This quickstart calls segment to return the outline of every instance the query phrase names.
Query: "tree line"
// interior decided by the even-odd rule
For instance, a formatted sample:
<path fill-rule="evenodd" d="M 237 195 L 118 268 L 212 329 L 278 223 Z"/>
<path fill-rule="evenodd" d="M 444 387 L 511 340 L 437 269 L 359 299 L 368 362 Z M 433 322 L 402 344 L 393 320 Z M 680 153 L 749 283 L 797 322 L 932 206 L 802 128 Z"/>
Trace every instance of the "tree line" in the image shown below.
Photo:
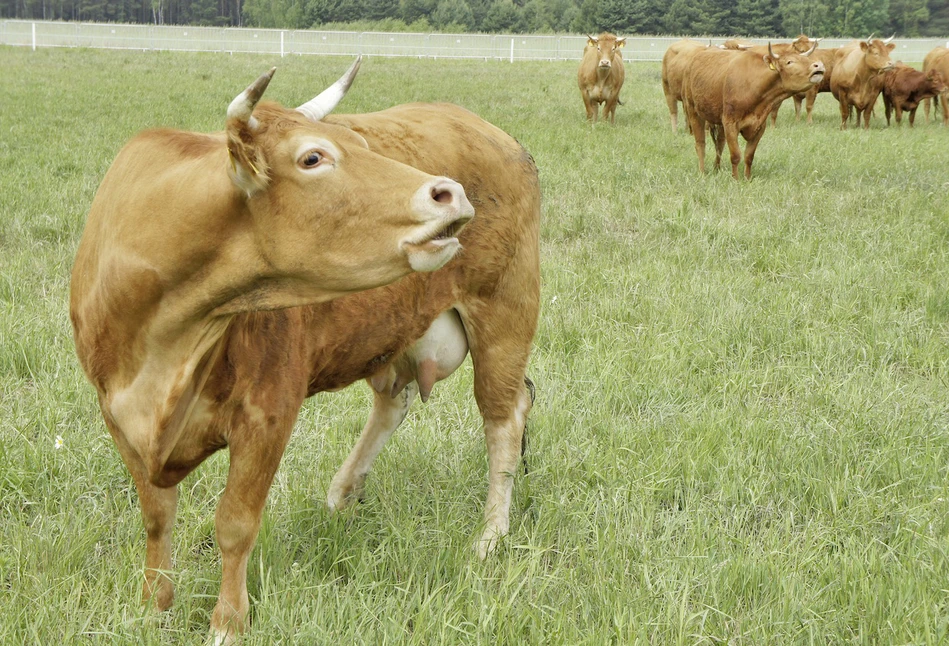
<path fill-rule="evenodd" d="M 949 37 L 949 0 L 0 0 L 0 18 L 223 26 L 254 26 L 264 28 L 299 29 L 313 28 L 370 31 L 434 31 L 502 33 L 595 33 L 608 30 L 621 35 L 660 34 L 766 37 L 793 37 L 802 32 L 815 37 L 868 37 L 871 33 L 912 37 Z"/>

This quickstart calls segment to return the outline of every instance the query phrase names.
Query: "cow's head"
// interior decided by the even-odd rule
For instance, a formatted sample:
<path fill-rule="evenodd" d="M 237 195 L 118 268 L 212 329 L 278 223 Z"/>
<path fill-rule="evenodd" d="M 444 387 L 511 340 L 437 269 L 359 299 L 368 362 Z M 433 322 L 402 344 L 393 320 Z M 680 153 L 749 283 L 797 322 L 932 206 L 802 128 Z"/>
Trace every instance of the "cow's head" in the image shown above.
<path fill-rule="evenodd" d="M 926 74 L 926 82 L 928 87 L 924 89 L 928 92 L 926 93 L 942 94 L 946 93 L 949 87 L 943 75 L 938 71 L 934 69 L 930 69 Z"/>
<path fill-rule="evenodd" d="M 804 34 L 800 34 L 791 44 L 791 48 L 798 53 L 806 53 L 819 43 L 820 39 L 816 39 L 810 38 Z"/>
<path fill-rule="evenodd" d="M 588 36 L 587 47 L 592 47 L 596 48 L 598 61 L 597 68 L 605 70 L 609 70 L 614 63 L 619 64 L 622 60 L 620 49 L 625 46 L 626 38 L 619 38 L 611 33 L 604 32 L 597 37 L 592 36 Z"/>
<path fill-rule="evenodd" d="M 232 102 L 227 113 L 228 174 L 248 212 L 256 253 L 265 269 L 263 294 L 251 294 L 255 308 L 290 305 L 387 284 L 412 271 L 432 271 L 446 264 L 461 247 L 456 235 L 475 212 L 460 184 L 446 177 L 434 177 L 370 151 L 363 137 L 346 128 L 320 121 L 343 96 L 358 67 L 358 60 L 342 79 L 314 99 L 293 110 L 268 102 L 257 105 L 274 72 L 264 74 Z M 234 303 L 240 310 L 244 303 Z"/>
<path fill-rule="evenodd" d="M 775 54 L 770 42 L 768 46 L 768 53 L 763 56 L 764 61 L 768 64 L 769 68 L 780 75 L 782 85 L 787 91 L 800 92 L 805 91 L 813 85 L 818 84 L 824 79 L 825 65 L 820 60 L 811 60 L 810 56 L 817 48 L 816 41 L 805 53 L 801 54 L 791 50 L 779 55 Z"/>
<path fill-rule="evenodd" d="M 890 54 L 895 48 L 895 44 L 892 43 L 893 36 L 885 40 L 875 39 L 871 37 L 866 41 L 860 41 L 860 47 L 864 54 L 864 59 L 867 66 L 871 71 L 878 72 L 884 72 L 893 68 L 895 63 L 890 59 Z"/>

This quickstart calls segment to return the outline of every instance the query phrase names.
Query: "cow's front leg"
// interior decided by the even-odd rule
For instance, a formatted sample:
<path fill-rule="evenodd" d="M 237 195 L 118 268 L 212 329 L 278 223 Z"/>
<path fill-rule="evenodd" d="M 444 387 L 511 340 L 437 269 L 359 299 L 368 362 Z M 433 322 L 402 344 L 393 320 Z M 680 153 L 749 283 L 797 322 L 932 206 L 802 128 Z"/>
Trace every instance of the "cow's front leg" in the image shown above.
<path fill-rule="evenodd" d="M 265 502 L 295 419 L 291 416 L 275 424 L 259 424 L 231 439 L 229 446 L 230 460 L 226 486 L 216 512 L 216 535 L 222 558 L 222 578 L 220 594 L 211 619 L 211 637 L 215 646 L 234 644 L 241 633 L 245 630 L 249 605 L 246 581 L 247 564 L 258 534 Z"/>
<path fill-rule="evenodd" d="M 162 612 L 172 606 L 174 595 L 174 585 L 170 575 L 172 564 L 172 536 L 177 507 L 177 486 L 164 488 L 156 486 L 150 481 L 143 461 L 127 441 L 125 435 L 110 423 L 111 416 L 105 416 L 106 422 L 117 448 L 133 479 L 139 499 L 143 524 L 146 532 L 146 552 L 142 603 Z"/>
<path fill-rule="evenodd" d="M 161 611 L 168 609 L 172 604 L 174 596 L 174 585 L 169 573 L 172 567 L 172 534 L 177 508 L 177 487 L 159 488 L 147 482 L 141 483 L 135 479 L 141 505 L 143 522 L 146 532 L 146 557 L 142 601 L 146 604 L 151 603 L 154 608 Z"/>
<path fill-rule="evenodd" d="M 344 509 L 361 497 L 365 481 L 374 461 L 390 437 L 405 418 L 410 407 L 418 392 L 418 385 L 413 380 L 395 397 L 389 396 L 388 392 L 379 393 L 374 391 L 374 405 L 369 417 L 355 446 L 332 480 L 327 497 L 327 506 L 334 511 Z"/>

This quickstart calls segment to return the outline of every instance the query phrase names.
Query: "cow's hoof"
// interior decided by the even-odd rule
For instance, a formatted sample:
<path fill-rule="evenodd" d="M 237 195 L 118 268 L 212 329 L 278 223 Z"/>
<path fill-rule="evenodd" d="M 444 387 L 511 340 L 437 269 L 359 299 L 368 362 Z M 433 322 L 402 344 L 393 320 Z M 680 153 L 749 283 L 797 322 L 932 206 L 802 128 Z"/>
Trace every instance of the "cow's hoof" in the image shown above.
<path fill-rule="evenodd" d="M 233 646 L 238 644 L 239 637 L 232 631 L 220 631 L 212 628 L 208 637 L 205 643 L 208 646 Z"/>
<path fill-rule="evenodd" d="M 327 506 L 330 512 L 337 512 L 345 509 L 362 500 L 365 480 L 366 475 L 350 480 L 345 480 L 334 478 L 327 495 Z"/>
<path fill-rule="evenodd" d="M 490 555 L 496 551 L 502 539 L 506 532 L 502 532 L 499 528 L 489 527 L 482 534 L 481 538 L 476 541 L 474 547 L 477 554 L 480 560 L 485 560 Z"/>

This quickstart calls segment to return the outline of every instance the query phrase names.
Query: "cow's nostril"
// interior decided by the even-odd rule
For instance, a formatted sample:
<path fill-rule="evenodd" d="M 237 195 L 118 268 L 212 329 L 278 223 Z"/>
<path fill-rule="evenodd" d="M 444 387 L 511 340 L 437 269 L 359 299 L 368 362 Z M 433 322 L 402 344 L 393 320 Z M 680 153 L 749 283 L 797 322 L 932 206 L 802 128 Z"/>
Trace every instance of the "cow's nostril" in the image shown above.
<path fill-rule="evenodd" d="M 442 204 L 449 204 L 453 201 L 453 196 L 451 192 L 447 190 L 437 189 L 439 188 L 433 188 L 431 194 L 433 200 Z"/>

